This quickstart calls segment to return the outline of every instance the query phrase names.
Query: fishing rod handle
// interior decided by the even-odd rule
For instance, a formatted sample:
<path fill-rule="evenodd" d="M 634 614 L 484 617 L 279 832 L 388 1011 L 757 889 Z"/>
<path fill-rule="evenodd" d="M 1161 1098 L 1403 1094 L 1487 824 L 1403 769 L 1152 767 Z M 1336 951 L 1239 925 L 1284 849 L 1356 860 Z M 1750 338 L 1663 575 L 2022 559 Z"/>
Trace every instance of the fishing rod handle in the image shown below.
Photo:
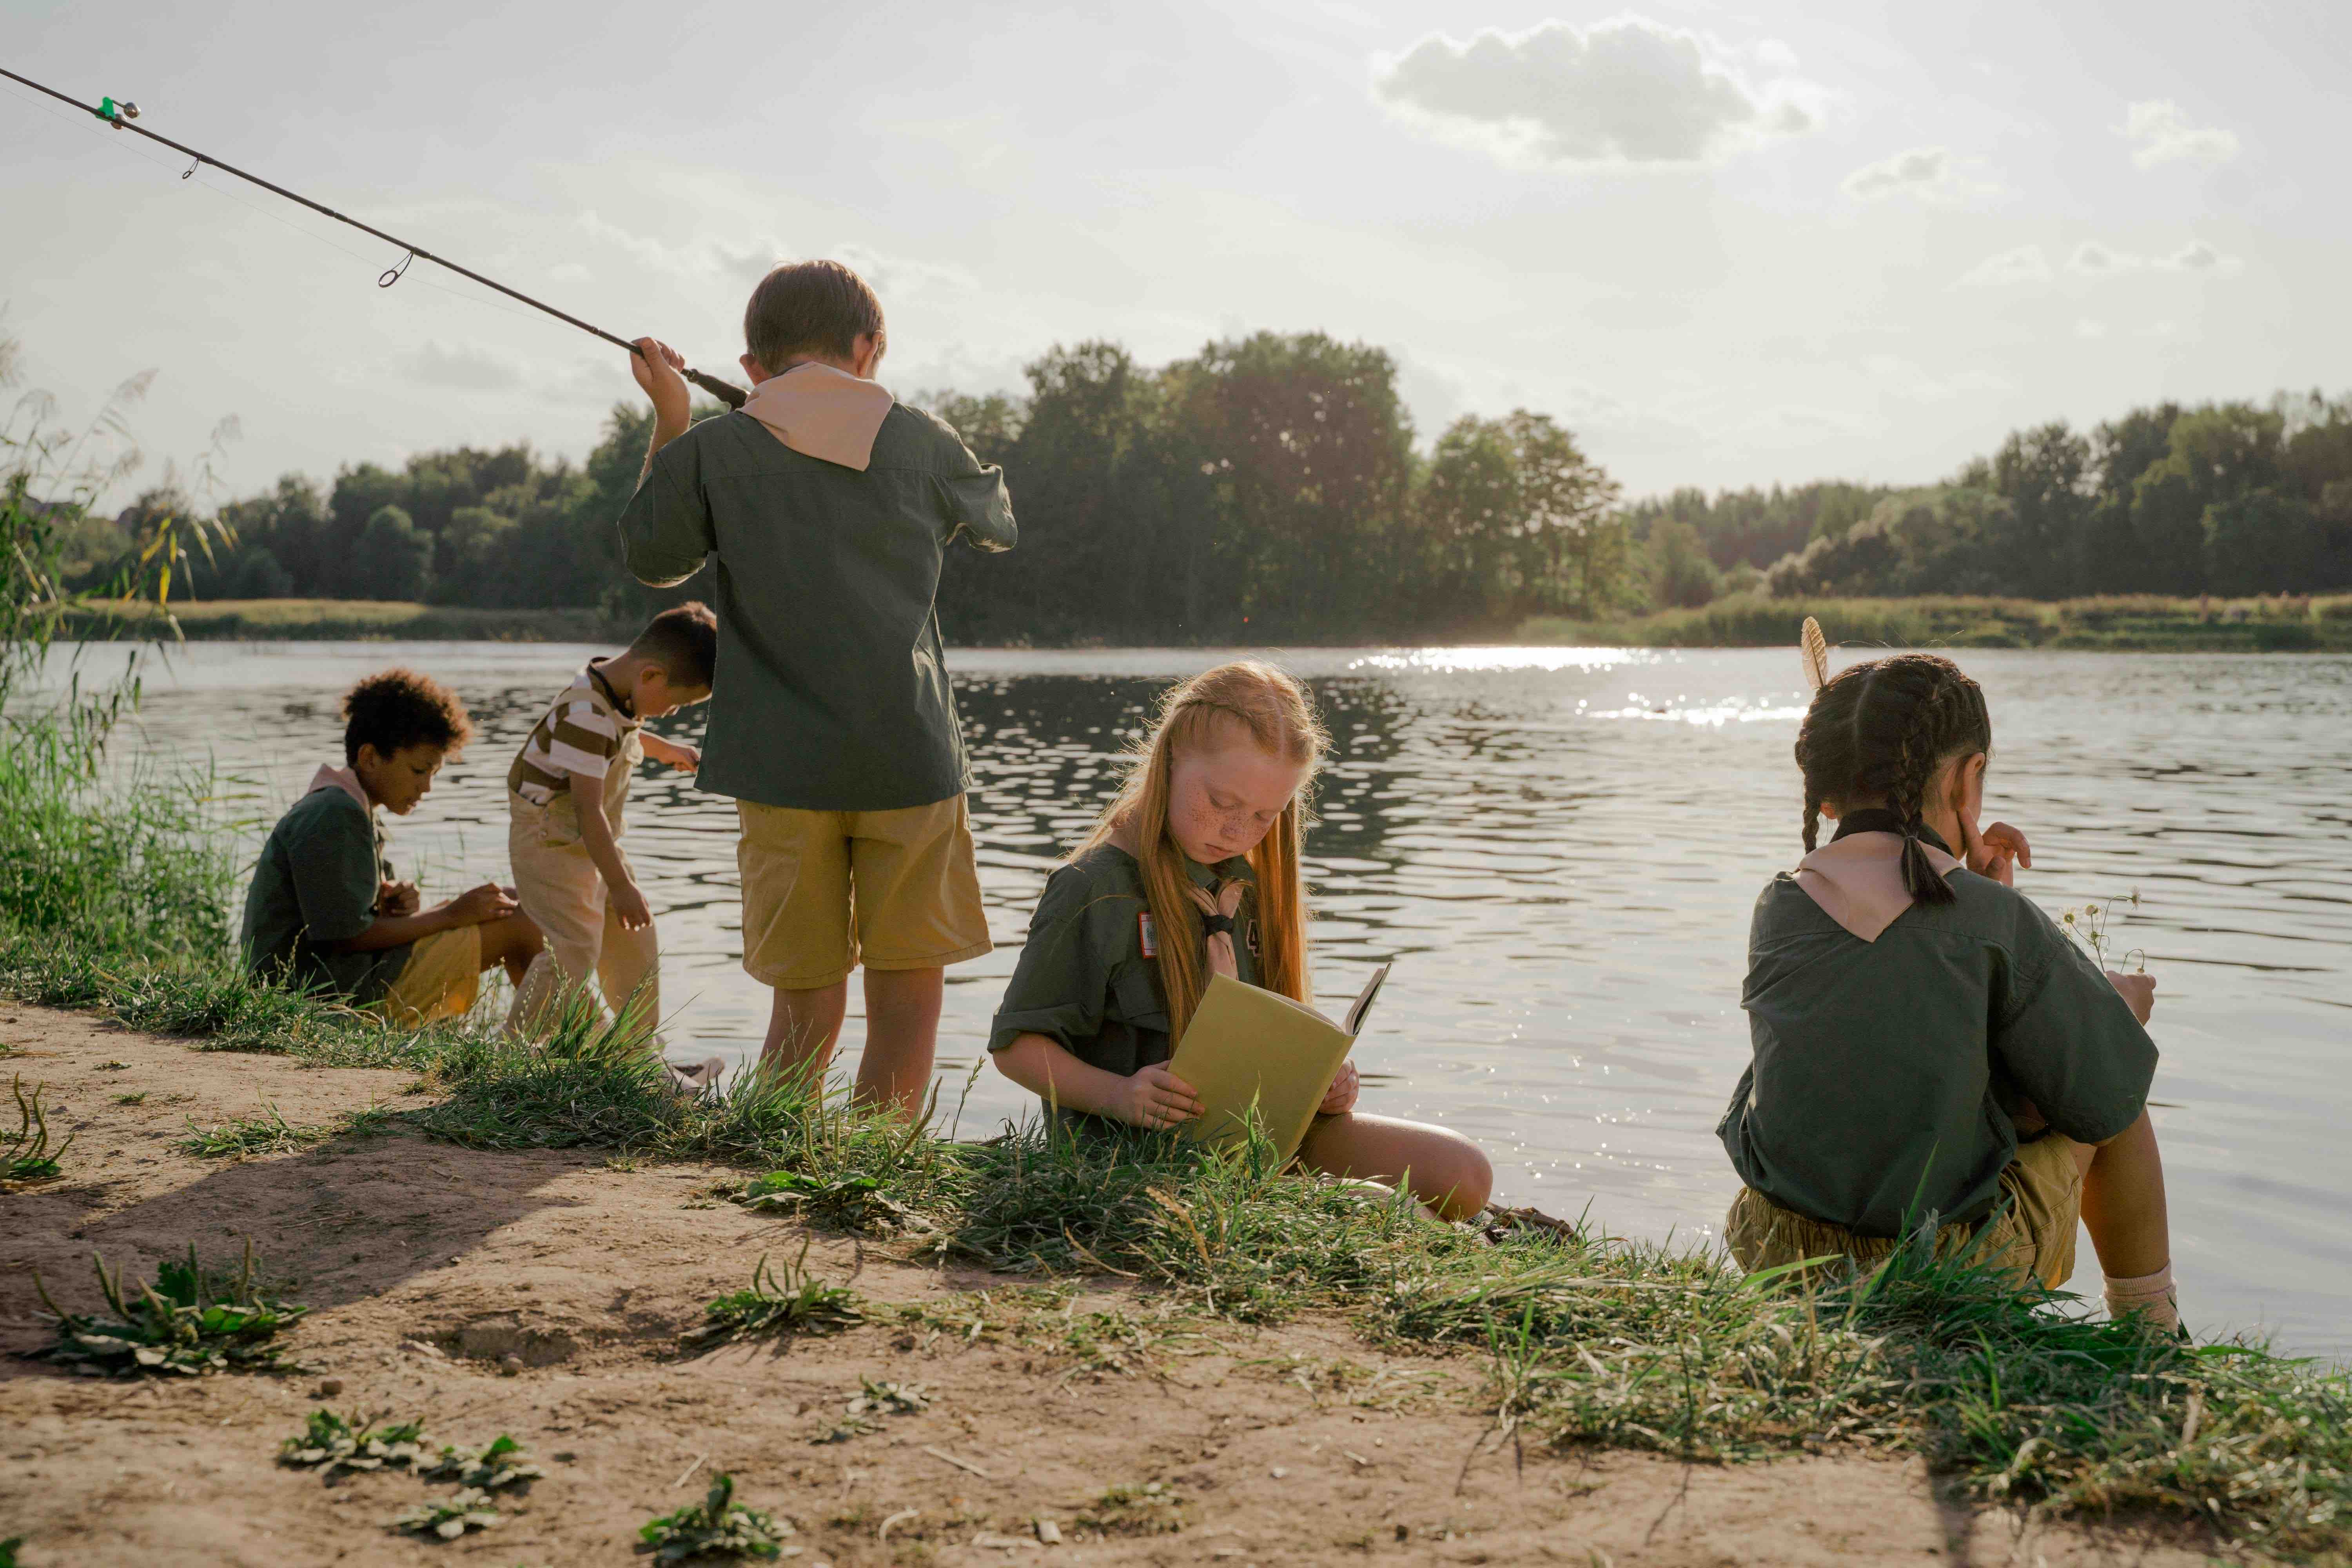
<path fill-rule="evenodd" d="M 685 378 L 734 410 L 743 408 L 750 395 L 744 388 L 689 367 L 683 372 Z"/>

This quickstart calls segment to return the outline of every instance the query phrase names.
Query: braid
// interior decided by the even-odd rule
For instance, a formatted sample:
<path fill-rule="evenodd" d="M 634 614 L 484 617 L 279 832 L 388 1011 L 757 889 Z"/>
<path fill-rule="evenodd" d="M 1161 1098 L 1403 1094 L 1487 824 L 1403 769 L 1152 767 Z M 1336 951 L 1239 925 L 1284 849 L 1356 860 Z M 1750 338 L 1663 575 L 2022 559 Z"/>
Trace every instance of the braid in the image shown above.
<path fill-rule="evenodd" d="M 1944 718 L 1948 697 L 1954 689 L 1948 680 L 1937 679 L 1915 710 L 1901 739 L 1899 795 L 1890 796 L 1889 805 L 1902 816 L 1906 826 L 1902 867 L 1905 885 L 1916 900 L 1933 905 L 1953 902 L 1957 897 L 1945 879 L 1936 873 L 1916 830 L 1923 825 L 1927 791 L 1943 759 Z"/>
<path fill-rule="evenodd" d="M 1829 802 L 1848 812 L 1866 803 L 1882 802 L 1902 820 L 1906 842 L 1902 864 L 1905 885 L 1916 900 L 1932 904 L 1949 903 L 1957 896 L 1930 863 L 1918 835 L 1924 825 L 1927 793 L 1939 770 L 1956 756 L 1991 749 L 1990 729 L 1980 688 L 1944 657 L 1923 653 L 1894 655 L 1843 670 L 1816 691 L 1793 749 L 1804 781 L 1804 843 L 1809 853 L 1816 847 L 1821 808 Z"/>

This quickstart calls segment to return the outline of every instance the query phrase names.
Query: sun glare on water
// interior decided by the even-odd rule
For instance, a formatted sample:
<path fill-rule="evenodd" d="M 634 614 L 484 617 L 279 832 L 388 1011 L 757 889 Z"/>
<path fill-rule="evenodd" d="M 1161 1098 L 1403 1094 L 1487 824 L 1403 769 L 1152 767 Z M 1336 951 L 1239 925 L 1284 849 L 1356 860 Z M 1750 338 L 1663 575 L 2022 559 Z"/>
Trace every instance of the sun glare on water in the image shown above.
<path fill-rule="evenodd" d="M 1347 668 L 1454 673 L 1521 671 L 1552 672 L 1571 669 L 1591 672 L 1631 665 L 1659 663 L 1659 655 L 1652 649 L 1597 647 L 1427 647 L 1371 654 L 1350 661 Z"/>

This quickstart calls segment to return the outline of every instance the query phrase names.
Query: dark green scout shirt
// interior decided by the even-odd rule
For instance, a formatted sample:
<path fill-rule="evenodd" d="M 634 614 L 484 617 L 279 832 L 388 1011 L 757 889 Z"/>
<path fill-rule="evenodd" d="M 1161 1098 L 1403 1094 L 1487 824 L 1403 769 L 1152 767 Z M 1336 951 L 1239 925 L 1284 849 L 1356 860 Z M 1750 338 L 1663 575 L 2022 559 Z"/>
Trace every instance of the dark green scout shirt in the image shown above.
<path fill-rule="evenodd" d="M 947 546 L 960 536 L 987 551 L 1010 549 L 1016 531 L 1001 469 L 980 465 L 951 428 L 929 415 L 898 405 L 887 414 L 864 472 L 792 450 L 757 419 L 740 411 L 700 421 L 660 450 L 619 521 L 626 564 L 639 579 L 658 586 L 684 580 L 715 552 L 719 647 L 698 787 L 759 804 L 816 810 L 887 810 L 931 804 L 961 794 L 969 784 L 962 738 L 945 668 L 934 600 Z"/>
<path fill-rule="evenodd" d="M 2028 898 L 1990 879 L 1959 869 L 1947 879 L 1958 899 L 1948 906 L 1912 905 L 1870 943 L 1843 930 L 1785 872 L 1766 888 L 1755 907 L 1743 1005 L 1750 1019 L 1753 1056 L 1717 1131 L 1744 1183 L 1785 1208 L 1872 1237 L 1902 1235 L 1906 1210 L 1970 1224 L 1989 1214 L 2019 1139 L 2006 1106 L 2029 1098 L 2058 1133 L 2097 1143 L 2127 1129 L 2141 1113 L 2158 1055 L 2154 1045 L 2105 975 Z"/>
<path fill-rule="evenodd" d="M 368 952 L 331 952 L 324 945 L 356 937 L 373 924 L 381 881 L 392 879 L 375 818 L 341 788 L 326 787 L 304 795 L 276 825 L 262 847 L 243 913 L 241 943 L 248 966 L 257 974 L 304 989 L 321 988 L 362 1005 L 381 999 L 406 963 L 413 943 Z"/>
<path fill-rule="evenodd" d="M 1124 1077 L 1171 1059 L 1170 1020 L 1154 962 L 1143 952 L 1140 919 L 1148 910 L 1138 862 L 1122 849 L 1106 844 L 1086 852 L 1052 873 L 1035 909 L 1013 975 L 992 1023 L 988 1048 L 1000 1051 L 1024 1034 L 1045 1035 L 1087 1064 Z M 1246 860 L 1235 858 L 1212 868 L 1187 861 L 1188 873 L 1203 889 L 1233 878 L 1247 884 L 1235 920 L 1234 946 L 1239 979 L 1258 984 L 1259 931 L 1254 882 Z M 1175 940 L 1203 942 L 1195 921 Z M 1156 942 L 1170 941 L 1168 933 L 1155 932 Z"/>

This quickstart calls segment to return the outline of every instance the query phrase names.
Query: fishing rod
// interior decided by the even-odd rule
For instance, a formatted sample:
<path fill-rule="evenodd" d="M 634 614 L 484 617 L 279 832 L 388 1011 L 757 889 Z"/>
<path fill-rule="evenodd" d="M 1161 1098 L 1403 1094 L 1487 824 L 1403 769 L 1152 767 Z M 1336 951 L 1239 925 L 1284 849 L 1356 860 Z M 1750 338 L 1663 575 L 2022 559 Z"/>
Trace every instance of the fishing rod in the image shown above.
<path fill-rule="evenodd" d="M 119 131 L 131 131 L 194 160 L 180 177 L 189 179 L 200 165 L 209 165 L 403 249 L 404 258 L 378 277 L 378 287 L 386 289 L 397 283 L 414 260 L 423 258 L 642 357 L 637 344 L 422 247 L 135 123 L 140 112 L 136 102 L 103 98 L 96 107 L 2 67 L 0 75 L 89 114 Z M 685 378 L 734 409 L 742 407 L 750 395 L 743 387 L 689 367 L 683 372 Z"/>

